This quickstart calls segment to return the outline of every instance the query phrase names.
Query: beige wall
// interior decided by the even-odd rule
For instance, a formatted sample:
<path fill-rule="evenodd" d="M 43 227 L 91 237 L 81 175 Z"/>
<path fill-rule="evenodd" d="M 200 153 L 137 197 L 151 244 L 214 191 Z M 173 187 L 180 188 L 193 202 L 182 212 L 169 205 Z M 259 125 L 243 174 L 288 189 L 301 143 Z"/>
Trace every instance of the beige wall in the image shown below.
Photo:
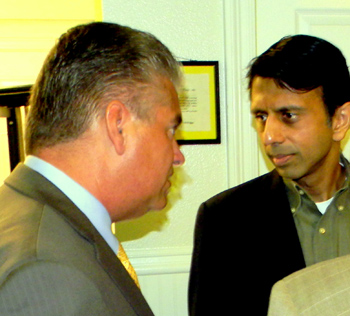
<path fill-rule="evenodd" d="M 175 187 L 172 191 L 170 204 L 163 212 L 151 213 L 142 218 L 131 223 L 117 224 L 117 235 L 122 239 L 130 240 L 127 244 L 127 248 L 141 251 L 146 248 L 156 249 L 163 248 L 181 248 L 188 253 L 192 245 L 192 239 L 195 216 L 200 203 L 211 196 L 227 188 L 227 157 L 225 128 L 226 118 L 226 113 L 224 53 L 224 33 L 223 4 L 221 0 L 196 0 L 188 1 L 182 0 L 168 1 L 164 0 L 150 1 L 142 1 L 104 0 L 103 5 L 104 9 L 103 20 L 119 23 L 153 33 L 181 60 L 219 60 L 220 76 L 221 121 L 223 128 L 221 145 L 183 145 L 182 150 L 186 157 L 185 166 L 177 170 L 174 183 Z M 141 226 L 142 233 L 137 233 Z"/>
<path fill-rule="evenodd" d="M 140 219 L 117 225 L 117 234 L 119 239 L 125 242 L 125 247 L 140 276 L 141 286 L 146 297 L 157 315 L 185 315 L 188 272 L 191 255 L 194 222 L 199 203 L 228 187 L 226 132 L 226 101 L 225 90 L 223 1 L 216 0 L 166 1 L 168 0 L 144 1 L 105 0 L 103 4 L 103 20 L 124 24 L 153 33 L 169 47 L 179 59 L 204 60 L 218 60 L 220 64 L 220 95 L 221 103 L 222 145 L 206 145 L 184 146 L 183 151 L 187 159 L 185 166 L 176 173 L 168 207 L 160 212 L 152 212 Z M 34 82 L 46 55 L 57 37 L 71 26 L 93 20 L 101 19 L 102 13 L 97 0 L 55 0 L 48 1 L 40 0 L 28 1 L 20 0 L 13 4 L 9 1 L 2 5 L 0 13 L 0 88 L 4 87 L 30 84 Z M 10 172 L 6 161 L 7 151 L 5 119 L 0 119 L 0 146 L 1 154 L 0 181 Z"/>
<path fill-rule="evenodd" d="M 102 6 L 100 0 L 52 0 L 48 1 L 44 0 L 17 0 L 15 1 L 2 1 L 1 5 L 0 16 L 0 88 L 31 84 L 35 81 L 44 59 L 57 38 L 70 27 L 84 22 L 102 19 Z M 10 170 L 9 166 L 8 153 L 6 119 L 2 117 L 0 112 L 0 182 L 8 175 Z"/>
<path fill-rule="evenodd" d="M 215 194 L 267 171 L 264 160 L 259 157 L 259 149 L 255 133 L 251 125 L 248 97 L 244 78 L 247 66 L 250 60 L 282 36 L 292 33 L 303 32 L 322 36 L 327 33 L 319 33 L 320 24 L 327 22 L 332 27 L 338 23 L 346 25 L 336 34 L 344 34 L 350 24 L 350 8 L 343 11 L 345 1 L 339 0 L 280 0 L 277 7 L 275 0 L 103 0 L 103 20 L 122 24 L 153 33 L 181 60 L 219 60 L 220 84 L 220 100 L 222 143 L 218 145 L 203 145 L 183 146 L 182 150 L 186 157 L 186 164 L 175 174 L 168 208 L 159 212 L 151 212 L 138 220 L 117 224 L 117 237 L 122 241 L 138 273 L 142 289 L 156 315 L 175 316 L 186 316 L 188 274 L 191 256 L 195 218 L 200 204 Z M 20 30 L 15 34 L 3 30 L 7 23 L 19 25 L 25 20 L 53 25 L 63 16 L 55 17 L 52 8 L 53 1 L 38 1 L 32 17 L 25 12 L 31 8 L 24 0 L 23 15 L 17 18 L 15 9 L 8 9 L 10 1 L 3 5 L 0 14 L 0 87 L 16 84 L 24 84 L 33 82 L 48 46 L 52 45 L 52 40 L 66 25 L 55 31 L 45 32 L 42 27 L 30 30 Z M 56 5 L 65 2 L 63 13 L 69 14 L 69 23 L 75 23 L 87 17 L 76 16 L 86 4 L 91 4 L 87 11 L 88 19 L 94 20 L 94 15 L 101 16 L 94 0 L 60 0 Z M 24 34 L 19 44 L 15 44 L 13 38 L 18 38 Z M 29 44 L 31 48 L 24 60 L 23 55 Z M 4 143 L 0 143 L 1 155 L 5 152 Z M 0 118 L 0 141 L 5 138 L 1 128 Z M 2 161 L 0 171 L 7 172 Z M 85 2 L 82 6 L 77 5 L 78 1 Z M 332 34 L 337 45 L 339 39 Z M 3 70 L 5 65 L 10 70 Z M 345 45 L 342 40 L 339 45 Z"/>
<path fill-rule="evenodd" d="M 172 202 L 167 209 L 159 213 L 151 213 L 136 221 L 117 225 L 117 234 L 120 239 L 127 241 L 126 246 L 146 288 L 145 294 L 158 315 L 186 315 L 187 276 L 191 253 L 194 222 L 198 207 L 202 202 L 218 192 L 248 180 L 268 171 L 270 167 L 260 153 L 256 135 L 251 123 L 249 104 L 245 78 L 246 69 L 251 59 L 285 35 L 303 33 L 325 37 L 340 47 L 346 55 L 350 52 L 346 40 L 350 27 L 350 6 L 347 1 L 339 0 L 191 0 L 157 0 L 153 1 L 141 0 L 126 1 L 120 0 L 103 0 L 104 20 L 127 25 L 151 32 L 159 38 L 182 60 L 218 60 L 220 64 L 220 84 L 222 145 L 210 145 L 184 146 L 183 151 L 187 159 L 185 166 L 180 169 L 176 179 Z M 172 309 L 172 299 L 178 296 L 181 309 L 177 310 Z M 180 289 L 166 290 L 175 283 Z M 176 277 L 182 273 L 180 284 Z M 236 223 L 232 223 L 233 230 Z"/>
<path fill-rule="evenodd" d="M 193 239 L 193 232 L 196 214 L 200 203 L 217 193 L 228 188 L 228 180 L 226 123 L 227 119 L 226 104 L 225 62 L 224 5 L 223 0 L 158 0 L 154 1 L 142 0 L 131 1 L 117 0 L 103 0 L 103 20 L 130 26 L 154 34 L 170 49 L 179 60 L 192 60 L 219 61 L 220 87 L 220 106 L 222 134 L 222 143 L 217 145 L 184 145 L 182 150 L 186 158 L 186 164 L 177 170 L 173 181 L 174 185 L 170 195 L 170 202 L 167 208 L 160 212 L 152 212 L 141 218 L 130 222 L 116 224 L 116 235 L 122 241 L 139 275 L 142 288 L 156 315 L 187 315 L 187 286 Z"/>

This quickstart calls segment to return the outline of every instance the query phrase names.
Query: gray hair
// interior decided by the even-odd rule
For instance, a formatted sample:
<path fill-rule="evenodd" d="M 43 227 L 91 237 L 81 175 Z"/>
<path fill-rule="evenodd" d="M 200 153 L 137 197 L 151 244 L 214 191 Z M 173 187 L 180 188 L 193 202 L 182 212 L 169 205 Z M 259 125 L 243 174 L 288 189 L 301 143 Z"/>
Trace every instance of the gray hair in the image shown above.
<path fill-rule="evenodd" d="M 142 103 L 136 102 L 142 87 L 153 82 L 158 77 L 167 77 L 177 89 L 181 82 L 181 73 L 179 65 L 167 47 L 151 34 L 116 24 L 99 22 L 74 27 L 62 35 L 47 57 L 36 82 L 32 89 L 29 103 L 30 107 L 26 129 L 26 138 L 27 154 L 33 153 L 40 148 L 48 147 L 75 139 L 85 132 L 111 99 L 123 95 L 131 112 L 141 118 L 146 118 L 149 111 Z"/>

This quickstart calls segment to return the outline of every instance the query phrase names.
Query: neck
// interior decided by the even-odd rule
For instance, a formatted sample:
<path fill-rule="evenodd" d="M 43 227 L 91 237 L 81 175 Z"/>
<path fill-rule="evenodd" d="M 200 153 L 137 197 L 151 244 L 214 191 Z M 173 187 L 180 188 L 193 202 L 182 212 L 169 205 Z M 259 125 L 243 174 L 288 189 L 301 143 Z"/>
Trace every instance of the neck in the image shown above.
<path fill-rule="evenodd" d="M 307 192 L 311 199 L 315 202 L 322 202 L 328 200 L 334 196 L 334 195 L 343 185 L 346 177 L 345 170 L 338 162 L 333 168 L 328 168 L 327 172 L 318 173 L 317 175 L 312 174 L 312 175 L 304 177 L 301 179 L 295 181 L 299 186 Z"/>
<path fill-rule="evenodd" d="M 68 176 L 86 189 L 97 198 L 100 198 L 96 194 L 96 175 L 98 171 L 96 167 L 97 165 L 94 161 L 95 157 L 91 154 L 91 150 L 89 146 L 86 146 L 78 140 L 61 144 L 40 150 L 36 155 L 38 157 L 49 163 L 66 174 Z"/>

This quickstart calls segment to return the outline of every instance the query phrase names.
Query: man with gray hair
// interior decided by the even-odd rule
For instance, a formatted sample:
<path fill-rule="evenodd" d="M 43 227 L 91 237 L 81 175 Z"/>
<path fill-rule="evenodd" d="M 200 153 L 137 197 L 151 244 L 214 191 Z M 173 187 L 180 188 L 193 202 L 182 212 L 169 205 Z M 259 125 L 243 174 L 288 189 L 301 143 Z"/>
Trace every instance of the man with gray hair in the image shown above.
<path fill-rule="evenodd" d="M 0 189 L 0 315 L 124 315 L 153 315 L 140 290 L 116 255 L 123 249 L 111 231 L 111 223 L 140 216 L 151 210 L 161 210 L 166 204 L 174 167 L 183 164 L 184 158 L 174 137 L 175 130 L 182 121 L 177 92 L 181 79 L 178 63 L 166 47 L 152 35 L 127 27 L 109 23 L 98 22 L 75 27 L 63 34 L 48 56 L 31 92 L 29 112 L 26 129 L 26 146 L 28 156 L 23 164 L 19 164 Z"/>

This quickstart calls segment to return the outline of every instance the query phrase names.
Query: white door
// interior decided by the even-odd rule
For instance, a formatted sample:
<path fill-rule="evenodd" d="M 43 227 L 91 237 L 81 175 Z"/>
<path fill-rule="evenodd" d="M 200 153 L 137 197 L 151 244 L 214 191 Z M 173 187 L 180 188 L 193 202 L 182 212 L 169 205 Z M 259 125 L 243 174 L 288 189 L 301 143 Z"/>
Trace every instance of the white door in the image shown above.
<path fill-rule="evenodd" d="M 331 42 L 341 50 L 350 65 L 350 1 L 346 0 L 267 0 L 256 0 L 256 45 L 257 55 L 263 52 L 274 43 L 284 36 L 295 34 L 306 34 L 321 37 Z M 259 174 L 265 173 L 271 166 L 261 154 L 259 161 Z M 350 160 L 350 142 L 347 140 L 343 143 L 345 156 Z"/>

